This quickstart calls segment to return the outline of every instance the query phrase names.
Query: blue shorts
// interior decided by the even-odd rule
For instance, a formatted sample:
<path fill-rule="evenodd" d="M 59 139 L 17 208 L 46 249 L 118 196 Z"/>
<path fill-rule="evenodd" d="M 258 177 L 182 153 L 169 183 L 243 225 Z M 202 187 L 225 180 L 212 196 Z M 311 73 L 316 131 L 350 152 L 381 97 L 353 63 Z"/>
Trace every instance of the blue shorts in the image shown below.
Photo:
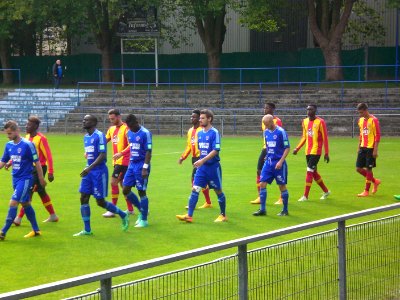
<path fill-rule="evenodd" d="M 106 166 L 89 171 L 89 174 L 82 178 L 80 187 L 79 192 L 89 195 L 93 195 L 96 199 L 105 199 L 108 194 L 108 170 Z"/>
<path fill-rule="evenodd" d="M 142 176 L 142 170 L 144 162 L 140 162 L 136 163 L 130 163 L 127 171 L 125 174 L 123 182 L 123 186 L 133 187 L 137 187 L 135 188 L 140 191 L 145 191 L 147 188 L 148 181 L 149 175 L 145 180 Z M 148 173 L 150 176 L 150 166 L 148 169 Z"/>
<path fill-rule="evenodd" d="M 278 185 L 286 185 L 287 183 L 288 168 L 287 167 L 286 161 L 284 161 L 284 162 L 281 169 L 275 169 L 275 168 L 277 161 L 275 162 L 271 162 L 267 160 L 265 162 L 261 172 L 260 181 L 261 182 L 266 182 L 270 185 L 274 179 Z"/>
<path fill-rule="evenodd" d="M 193 186 L 199 186 L 203 188 L 204 188 L 208 185 L 210 189 L 213 189 L 222 190 L 222 172 L 221 167 L 219 162 L 209 165 L 203 165 L 197 169 L 196 173 L 195 173 Z"/>
<path fill-rule="evenodd" d="M 11 199 L 21 203 L 30 201 L 30 197 L 31 191 L 33 184 L 33 178 L 31 177 L 32 178 L 27 178 L 17 179 L 13 178 L 13 187 L 14 191 L 12 196 Z"/>

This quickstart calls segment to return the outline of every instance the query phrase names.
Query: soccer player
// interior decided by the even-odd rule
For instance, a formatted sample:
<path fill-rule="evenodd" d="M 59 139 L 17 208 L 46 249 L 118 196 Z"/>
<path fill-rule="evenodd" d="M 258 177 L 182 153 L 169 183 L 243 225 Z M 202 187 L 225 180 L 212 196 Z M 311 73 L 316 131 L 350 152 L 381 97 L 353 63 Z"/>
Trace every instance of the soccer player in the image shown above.
<path fill-rule="evenodd" d="M 263 167 L 266 155 L 266 148 L 264 136 L 263 137 L 263 148 L 259 156 L 257 167 L 257 171 L 256 182 L 258 191 L 258 195 L 259 195 L 260 189 L 260 177 L 261 171 Z M 275 104 L 273 103 L 265 103 L 264 108 L 264 115 L 268 114 L 273 115 L 274 124 L 279 126 L 282 127 L 282 122 L 278 117 L 274 116 L 274 112 L 276 108 Z M 255 200 L 251 201 L 250 202 L 250 203 L 255 204 L 260 204 L 260 197 L 258 196 Z M 263 134 L 265 130 L 266 129 L 264 124 L 265 123 L 261 122 L 261 127 Z M 282 204 L 282 195 L 278 200 L 275 204 Z"/>
<path fill-rule="evenodd" d="M 184 151 L 178 161 L 180 165 L 191 153 L 192 159 L 192 165 L 199 159 L 200 153 L 198 147 L 197 133 L 202 130 L 201 129 L 199 120 L 200 116 L 200 110 L 192 110 L 191 121 L 193 126 L 188 130 L 187 135 L 187 145 Z M 212 206 L 209 194 L 209 190 L 208 186 L 202 190 L 206 202 L 199 208 L 211 208 Z M 193 168 L 192 173 L 192 186 L 193 184 L 194 176 L 196 172 L 196 168 Z"/>
<path fill-rule="evenodd" d="M 37 132 L 41 121 L 37 116 L 30 116 L 26 125 L 26 138 L 34 144 L 37 152 L 39 156 L 39 161 L 43 171 L 43 175 L 45 176 L 48 169 L 48 181 L 53 183 L 54 177 L 54 171 L 52 155 L 47 139 L 41 132 Z M 44 206 L 49 213 L 49 217 L 42 222 L 58 222 L 59 218 L 56 214 L 52 204 L 50 196 L 46 193 L 45 187 L 41 186 L 37 173 L 34 168 L 33 177 L 33 188 L 31 191 L 31 200 L 34 192 L 38 193 Z M 23 217 L 25 213 L 23 206 L 20 210 L 19 214 L 14 220 L 14 225 L 19 226 Z"/>
<path fill-rule="evenodd" d="M 227 221 L 225 210 L 226 210 L 226 200 L 225 195 L 222 190 L 222 176 L 219 153 L 220 149 L 220 136 L 218 130 L 213 127 L 212 124 L 214 116 L 211 110 L 203 109 L 200 113 L 200 125 L 204 128 L 198 132 L 198 146 L 200 153 L 199 159 L 193 165 L 197 170 L 195 175 L 191 194 L 189 198 L 188 209 L 188 214 L 176 215 L 177 219 L 181 221 L 192 222 L 194 210 L 198 201 L 200 191 L 208 185 L 208 186 L 216 192 L 220 209 L 220 214 L 214 222 L 223 222 Z"/>
<path fill-rule="evenodd" d="M 87 161 L 87 165 L 80 174 L 82 178 L 79 190 L 81 194 L 80 200 L 81 204 L 81 214 L 84 225 L 84 230 L 80 231 L 72 236 L 79 236 L 92 235 L 90 220 L 91 213 L 89 203 L 90 195 L 93 195 L 97 202 L 97 205 L 120 216 L 122 220 L 122 230 L 127 231 L 129 224 L 129 215 L 110 202 L 106 201 L 105 198 L 107 196 L 108 180 L 108 171 L 106 163 L 107 157 L 106 137 L 102 132 L 96 129 L 97 123 L 98 122 L 96 117 L 92 115 L 86 115 L 83 119 L 83 127 L 87 132 L 84 137 L 85 154 Z"/>
<path fill-rule="evenodd" d="M 30 189 L 32 188 L 33 180 L 32 172 L 35 167 L 40 184 L 44 188 L 46 184 L 41 166 L 39 162 L 37 153 L 34 145 L 29 141 L 21 137 L 18 125 L 15 121 L 8 121 L 4 127 L 5 132 L 10 142 L 7 143 L 0 163 L 0 169 L 3 168 L 11 159 L 13 168 L 12 169 L 13 187 L 14 191 L 9 204 L 9 210 L 6 219 L 5 224 L 0 232 L 0 240 L 4 240 L 7 232 L 11 226 L 17 214 L 18 204 L 21 203 L 30 222 L 33 230 L 23 237 L 28 238 L 41 235 L 37 222 L 34 209 L 31 205 L 30 198 Z"/>
<path fill-rule="evenodd" d="M 278 185 L 281 192 L 283 206 L 283 210 L 277 215 L 282 216 L 288 216 L 288 204 L 289 194 L 286 188 L 288 171 L 286 162 L 285 160 L 290 150 L 290 145 L 286 132 L 282 127 L 275 125 L 272 114 L 266 114 L 262 120 L 266 128 L 264 134 L 267 152 L 266 157 L 260 176 L 260 209 L 252 214 L 255 216 L 266 216 L 266 205 L 267 193 L 266 184 L 271 184 L 274 179 Z"/>
<path fill-rule="evenodd" d="M 127 133 L 128 129 L 125 123 L 122 121 L 120 111 L 117 109 L 112 109 L 108 111 L 108 116 L 109 120 L 112 125 L 108 130 L 106 134 L 107 143 L 111 141 L 112 145 L 113 155 L 123 150 L 128 146 Z M 111 178 L 112 204 L 117 205 L 119 194 L 119 183 L 122 187 L 122 182 L 125 174 L 127 170 L 129 163 L 129 151 L 126 154 L 118 159 L 117 160 L 113 159 L 113 167 L 114 169 Z M 125 199 L 127 204 L 127 213 L 134 214 L 134 212 L 132 204 L 129 200 Z M 103 217 L 113 217 L 116 215 L 108 210 L 107 212 L 103 214 Z"/>
<path fill-rule="evenodd" d="M 330 194 L 330 192 L 324 183 L 322 178 L 317 171 L 317 165 L 320 159 L 322 152 L 322 148 L 324 148 L 324 161 L 329 164 L 329 156 L 328 135 L 325 121 L 321 118 L 316 116 L 317 107 L 314 103 L 307 106 L 307 117 L 302 122 L 302 137 L 297 147 L 292 151 L 295 156 L 305 143 L 305 149 L 307 168 L 304 195 L 297 201 L 307 201 L 313 180 L 315 180 L 322 189 L 323 193 L 320 199 L 325 200 Z"/>
<path fill-rule="evenodd" d="M 369 190 L 372 182 L 373 184 L 372 194 L 375 194 L 381 181 L 373 176 L 372 168 L 376 167 L 376 159 L 378 156 L 378 147 L 380 140 L 380 127 L 378 119 L 376 117 L 369 113 L 367 103 L 359 103 L 357 106 L 357 110 L 360 117 L 358 123 L 360 131 L 358 150 L 358 154 L 356 164 L 356 171 L 366 178 L 365 188 L 363 192 L 357 195 L 359 197 L 365 197 L 369 196 Z"/>
<path fill-rule="evenodd" d="M 114 159 L 118 159 L 127 153 L 130 153 L 130 162 L 123 181 L 123 193 L 128 200 L 140 211 L 135 227 L 139 228 L 148 227 L 148 211 L 149 201 L 146 193 L 148 181 L 150 173 L 150 164 L 152 153 L 152 133 L 144 127 L 140 125 L 135 115 L 129 114 L 125 121 L 129 129 L 127 134 L 129 145 L 127 148 L 113 156 Z M 140 200 L 131 190 L 135 185 L 139 195 Z"/>

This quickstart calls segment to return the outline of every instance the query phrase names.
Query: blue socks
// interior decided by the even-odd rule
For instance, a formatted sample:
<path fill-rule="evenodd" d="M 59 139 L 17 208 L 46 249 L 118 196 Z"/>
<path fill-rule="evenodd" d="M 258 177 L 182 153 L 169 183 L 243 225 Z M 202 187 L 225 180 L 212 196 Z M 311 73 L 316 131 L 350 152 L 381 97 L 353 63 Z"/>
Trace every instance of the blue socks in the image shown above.
<path fill-rule="evenodd" d="M 222 193 L 217 196 L 218 198 L 218 202 L 220 207 L 220 211 L 221 215 L 225 216 L 226 204 L 226 199 L 224 193 Z"/>
<path fill-rule="evenodd" d="M 142 220 L 146 221 L 147 220 L 148 212 L 148 200 L 147 196 L 143 196 L 145 197 L 141 197 L 140 201 L 141 211 L 140 209 L 142 216 Z"/>
<path fill-rule="evenodd" d="M 84 204 L 80 207 L 82 219 L 84 223 L 84 230 L 87 232 L 91 232 L 90 219 L 90 214 L 91 214 L 90 210 L 90 206 L 88 204 Z"/>
<path fill-rule="evenodd" d="M 188 213 L 189 216 L 193 216 L 194 210 L 197 204 L 199 196 L 199 193 L 193 190 L 189 198 Z"/>
<path fill-rule="evenodd" d="M 281 194 L 283 205 L 283 211 L 287 212 L 288 210 L 288 203 L 289 195 L 288 190 L 284 190 L 286 191 L 282 191 Z"/>
<path fill-rule="evenodd" d="M 139 211 L 141 211 L 141 205 L 137 196 L 131 191 L 126 197 L 134 206 L 138 208 Z"/>
<path fill-rule="evenodd" d="M 17 214 L 17 211 L 18 207 L 16 206 L 11 206 L 13 207 L 9 207 L 9 208 L 5 224 L 3 228 L 1 230 L 4 234 L 5 235 L 13 223 L 14 220 Z"/>
<path fill-rule="evenodd" d="M 29 206 L 24 206 L 25 213 L 27 217 L 27 218 L 30 222 L 33 230 L 35 231 L 39 231 L 39 229 L 36 218 L 34 209 L 33 208 L 31 205 L 27 205 Z"/>
<path fill-rule="evenodd" d="M 111 212 L 115 214 L 118 214 L 121 218 L 125 218 L 126 217 L 126 213 L 119 209 L 118 207 L 111 203 L 107 201 L 105 201 L 106 203 L 106 209 Z"/>
<path fill-rule="evenodd" d="M 266 211 L 266 204 L 267 192 L 266 188 L 261 188 L 260 191 L 259 195 L 260 197 L 260 210 L 262 211 Z"/>

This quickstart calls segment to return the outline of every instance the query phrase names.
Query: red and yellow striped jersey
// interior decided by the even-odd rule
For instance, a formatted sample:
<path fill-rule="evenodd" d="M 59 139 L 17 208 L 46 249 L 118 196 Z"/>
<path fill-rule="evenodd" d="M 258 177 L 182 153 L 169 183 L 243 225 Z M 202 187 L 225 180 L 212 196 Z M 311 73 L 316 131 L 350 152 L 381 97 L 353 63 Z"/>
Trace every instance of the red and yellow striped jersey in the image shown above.
<path fill-rule="evenodd" d="M 299 143 L 295 149 L 300 149 L 306 143 L 305 151 L 306 155 L 321 155 L 322 151 L 322 147 L 324 147 L 325 154 L 329 156 L 328 135 L 325 121 L 321 117 L 316 117 L 315 120 L 310 120 L 309 118 L 305 118 L 302 122 L 303 132 L 302 137 Z"/>
<path fill-rule="evenodd" d="M 112 141 L 112 145 L 113 153 L 114 154 L 121 152 L 126 148 L 128 147 L 129 143 L 128 144 L 127 134 L 128 128 L 127 126 L 124 122 L 122 125 L 118 126 L 111 126 L 108 130 L 106 134 L 106 136 L 107 142 Z M 113 160 L 113 165 L 119 164 L 118 165 L 128 166 L 129 164 L 130 152 L 128 151 L 120 158 L 116 160 Z"/>
<path fill-rule="evenodd" d="M 273 119 L 275 125 L 282 127 L 282 123 L 281 119 L 277 118 L 279 117 L 274 116 Z M 263 133 L 266 129 L 266 128 L 263 122 L 261 124 L 262 131 Z M 265 139 L 263 136 L 263 146 L 264 150 L 266 148 Z"/>
<path fill-rule="evenodd" d="M 32 137 L 28 133 L 25 138 L 32 142 L 35 146 L 38 154 L 40 163 L 43 167 L 47 165 L 49 174 L 54 174 L 54 169 L 52 155 L 47 139 L 42 133 L 38 132 L 36 136 Z"/>
<path fill-rule="evenodd" d="M 200 153 L 198 147 L 198 137 L 197 133 L 203 129 L 200 126 L 197 128 L 192 127 L 188 130 L 187 135 L 187 144 L 185 149 L 181 156 L 182 160 L 186 159 L 189 155 L 190 154 L 194 157 L 199 157 Z"/>
<path fill-rule="evenodd" d="M 360 135 L 359 139 L 360 143 L 360 147 L 373 148 L 374 148 L 375 144 L 376 143 L 380 141 L 380 127 L 378 119 L 374 116 L 370 114 L 368 119 L 364 118 L 363 117 L 359 119 L 358 124 L 358 125 L 360 129 Z"/>

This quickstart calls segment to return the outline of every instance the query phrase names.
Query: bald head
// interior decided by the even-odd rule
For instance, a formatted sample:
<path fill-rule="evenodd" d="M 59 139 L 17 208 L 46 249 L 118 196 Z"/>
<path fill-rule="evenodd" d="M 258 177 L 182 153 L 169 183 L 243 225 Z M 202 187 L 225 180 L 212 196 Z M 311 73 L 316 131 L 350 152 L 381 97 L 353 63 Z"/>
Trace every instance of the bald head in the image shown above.
<path fill-rule="evenodd" d="M 267 129 L 271 130 L 275 129 L 276 126 L 273 121 L 273 116 L 270 114 L 268 114 L 264 116 L 262 120 L 263 123 Z"/>

